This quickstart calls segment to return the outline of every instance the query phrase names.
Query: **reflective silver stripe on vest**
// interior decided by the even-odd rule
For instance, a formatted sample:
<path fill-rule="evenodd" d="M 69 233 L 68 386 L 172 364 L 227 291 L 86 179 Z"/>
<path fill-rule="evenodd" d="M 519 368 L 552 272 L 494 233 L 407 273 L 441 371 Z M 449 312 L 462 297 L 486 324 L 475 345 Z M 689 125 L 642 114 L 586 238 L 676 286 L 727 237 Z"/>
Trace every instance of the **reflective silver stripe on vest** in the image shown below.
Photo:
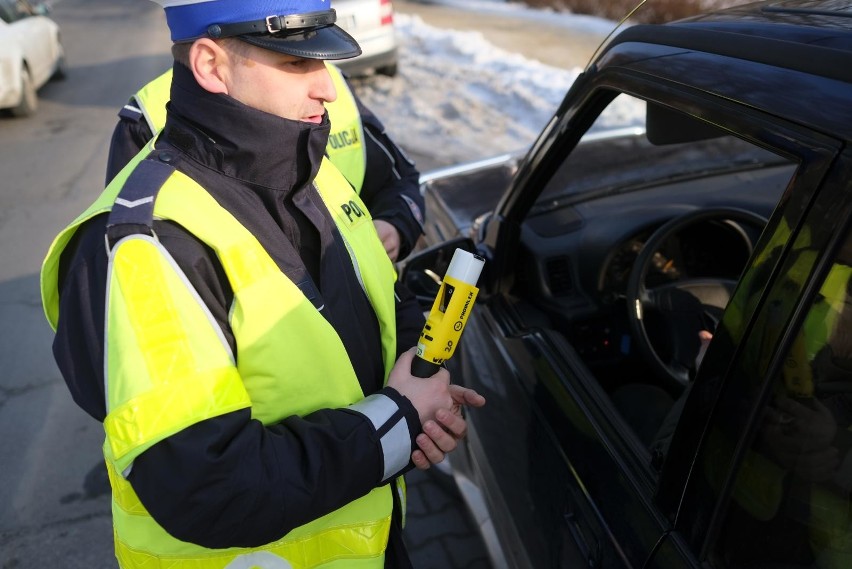
<path fill-rule="evenodd" d="M 137 108 L 139 109 L 142 114 L 144 119 L 150 130 L 152 134 L 156 136 L 159 129 L 155 122 L 149 113 L 142 101 L 138 100 L 135 95 L 130 98 L 131 103 L 136 103 Z"/>
<path fill-rule="evenodd" d="M 269 552 L 252 552 L 254 553 L 244 554 L 237 557 L 223 569 L 292 569 L 293 566 L 287 561 Z"/>
<path fill-rule="evenodd" d="M 382 481 L 384 483 L 401 471 L 408 464 L 412 450 L 410 432 L 403 412 L 392 399 L 382 394 L 373 394 L 347 408 L 353 410 L 367 417 L 371 422 L 380 438 L 384 461 L 384 470 Z"/>

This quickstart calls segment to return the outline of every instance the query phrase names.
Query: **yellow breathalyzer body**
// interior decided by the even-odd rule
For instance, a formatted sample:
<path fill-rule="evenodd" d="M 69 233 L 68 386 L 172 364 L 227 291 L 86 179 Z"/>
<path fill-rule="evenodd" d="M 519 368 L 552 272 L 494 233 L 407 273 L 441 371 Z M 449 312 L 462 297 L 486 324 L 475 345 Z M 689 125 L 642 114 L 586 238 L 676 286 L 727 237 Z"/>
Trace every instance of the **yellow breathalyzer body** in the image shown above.
<path fill-rule="evenodd" d="M 484 258 L 461 249 L 456 249 L 449 265 L 418 341 L 416 357 L 412 360 L 412 374 L 419 377 L 429 377 L 438 371 L 440 367 L 454 352 L 470 314 L 479 289 L 475 286 L 484 265 Z"/>

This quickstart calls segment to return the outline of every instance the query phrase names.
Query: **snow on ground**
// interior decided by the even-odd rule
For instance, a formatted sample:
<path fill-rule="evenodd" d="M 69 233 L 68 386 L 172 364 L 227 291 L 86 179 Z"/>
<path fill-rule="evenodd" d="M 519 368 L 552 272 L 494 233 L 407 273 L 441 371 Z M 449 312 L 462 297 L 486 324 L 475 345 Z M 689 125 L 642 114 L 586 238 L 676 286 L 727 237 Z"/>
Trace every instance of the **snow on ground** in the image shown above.
<path fill-rule="evenodd" d="M 594 31 L 605 37 L 612 29 L 614 22 L 601 17 L 579 14 L 573 14 L 568 11 L 557 11 L 545 8 L 531 8 L 520 2 L 504 0 L 429 0 L 429 3 L 445 5 L 455 8 L 485 13 L 505 15 L 514 18 L 522 18 L 528 22 L 544 22 L 550 25 L 559 25 L 569 31 L 573 30 Z"/>
<path fill-rule="evenodd" d="M 551 117 L 581 69 L 559 69 L 491 45 L 480 32 L 438 29 L 423 22 L 418 16 L 396 13 L 395 22 L 400 45 L 399 74 L 395 77 L 375 76 L 355 84 L 358 95 L 380 118 L 398 144 L 413 154 L 432 157 L 436 164 L 453 164 L 523 149 L 530 145 Z M 481 1 L 466 3 L 466 9 L 508 12 L 532 19 L 547 17 L 549 22 L 560 21 L 568 28 L 598 26 L 603 36 L 614 24 L 598 18 L 523 8 L 516 4 Z M 617 127 L 640 122 L 642 110 L 635 105 L 616 105 L 599 127 Z"/>

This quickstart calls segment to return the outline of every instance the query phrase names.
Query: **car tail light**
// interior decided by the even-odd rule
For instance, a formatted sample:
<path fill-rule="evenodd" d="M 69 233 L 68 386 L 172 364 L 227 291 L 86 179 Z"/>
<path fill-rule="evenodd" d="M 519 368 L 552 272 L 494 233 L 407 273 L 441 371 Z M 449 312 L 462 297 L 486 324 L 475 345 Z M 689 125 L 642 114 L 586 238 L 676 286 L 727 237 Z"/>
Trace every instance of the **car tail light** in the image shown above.
<path fill-rule="evenodd" d="M 382 26 L 389 25 L 393 24 L 393 9 L 391 0 L 380 0 L 380 10 L 381 18 L 380 22 Z"/>

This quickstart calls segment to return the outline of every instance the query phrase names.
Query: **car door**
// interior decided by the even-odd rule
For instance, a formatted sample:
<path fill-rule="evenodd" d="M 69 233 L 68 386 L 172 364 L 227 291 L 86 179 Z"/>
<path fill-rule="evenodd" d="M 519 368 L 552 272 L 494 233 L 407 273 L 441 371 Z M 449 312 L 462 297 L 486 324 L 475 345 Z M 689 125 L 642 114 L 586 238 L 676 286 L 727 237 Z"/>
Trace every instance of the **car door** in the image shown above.
<path fill-rule="evenodd" d="M 607 426 L 618 420 L 601 407 L 591 408 L 584 403 L 602 398 L 600 393 L 580 392 L 589 382 L 578 380 L 583 368 L 571 365 L 573 350 L 559 334 L 537 326 L 534 309 L 493 297 L 475 308 L 452 368 L 453 374 L 485 396 L 488 404 L 469 416 L 469 446 L 504 552 L 513 567 L 632 567 L 632 560 L 646 558 L 663 532 L 664 523 L 648 506 L 654 489 L 646 477 L 633 475 L 643 468 L 624 459 L 624 442 Z M 588 477 L 596 478 L 607 491 L 601 495 L 596 483 L 594 500 L 589 496 Z M 620 512 L 618 516 L 602 519 L 600 510 Z"/>
<path fill-rule="evenodd" d="M 534 208 L 538 193 L 547 186 L 579 139 L 621 92 L 640 98 L 730 132 L 759 147 L 772 149 L 797 167 L 789 168 L 782 189 L 802 188 L 802 197 L 785 199 L 792 226 L 798 226 L 815 188 L 819 187 L 840 146 L 835 140 L 810 133 L 734 101 L 684 89 L 669 80 L 646 81 L 630 73 L 609 75 L 586 85 L 581 77 L 570 100 L 583 102 L 554 120 L 539 140 L 483 234 L 493 254 L 490 277 L 499 281 L 474 311 L 452 368 L 461 381 L 485 394 L 488 404 L 469 413 L 469 451 L 506 554 L 516 567 L 699 567 L 707 528 L 707 512 L 688 509 L 681 501 L 700 498 L 715 507 L 720 497 L 686 485 L 714 407 L 710 406 L 720 388 L 719 380 L 703 380 L 701 390 L 689 392 L 688 415 L 676 404 L 664 419 L 674 428 L 670 446 L 648 448 L 576 348 L 553 324 L 554 317 L 535 299 L 517 292 L 515 282 L 531 276 L 516 274 L 526 213 Z M 725 376 L 741 345 L 714 339 L 710 368 Z M 736 290 L 760 290 L 782 265 L 773 264 L 768 276 L 753 266 L 749 283 Z M 783 237 L 775 217 L 761 239 L 761 250 Z M 749 322 L 753 312 L 740 313 L 741 322 Z M 558 305 L 570 312 L 571 302 Z M 725 312 L 729 325 L 735 317 Z M 611 345 L 606 337 L 600 347 Z M 579 297 L 575 306 L 585 306 Z"/>

